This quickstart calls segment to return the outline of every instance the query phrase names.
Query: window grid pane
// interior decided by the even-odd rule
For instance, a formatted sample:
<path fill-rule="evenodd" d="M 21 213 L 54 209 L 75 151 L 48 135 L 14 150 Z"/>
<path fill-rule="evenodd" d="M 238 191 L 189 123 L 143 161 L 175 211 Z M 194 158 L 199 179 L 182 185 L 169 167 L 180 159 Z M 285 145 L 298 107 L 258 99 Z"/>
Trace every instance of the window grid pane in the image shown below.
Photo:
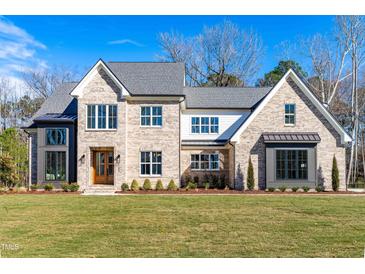
<path fill-rule="evenodd" d="M 117 127 L 117 106 L 115 105 L 109 105 L 108 108 L 109 108 L 108 123 L 108 128 L 111 129 L 116 129 Z"/>
<path fill-rule="evenodd" d="M 290 125 L 294 125 L 295 123 L 295 104 L 285 104 L 285 124 Z"/>
<path fill-rule="evenodd" d="M 62 151 L 47 151 L 46 154 L 46 165 L 45 169 L 46 169 L 45 179 L 48 181 L 62 181 L 66 180 L 66 152 Z"/>
<path fill-rule="evenodd" d="M 276 178 L 283 180 L 308 180 L 308 154 L 307 150 L 276 150 Z"/>
<path fill-rule="evenodd" d="M 141 175 L 161 175 L 162 173 L 162 153 L 160 152 L 141 152 Z"/>
<path fill-rule="evenodd" d="M 96 113 L 95 115 L 96 109 L 95 111 L 96 107 L 95 105 L 88 105 L 87 108 L 87 128 L 93 129 L 96 128 Z"/>

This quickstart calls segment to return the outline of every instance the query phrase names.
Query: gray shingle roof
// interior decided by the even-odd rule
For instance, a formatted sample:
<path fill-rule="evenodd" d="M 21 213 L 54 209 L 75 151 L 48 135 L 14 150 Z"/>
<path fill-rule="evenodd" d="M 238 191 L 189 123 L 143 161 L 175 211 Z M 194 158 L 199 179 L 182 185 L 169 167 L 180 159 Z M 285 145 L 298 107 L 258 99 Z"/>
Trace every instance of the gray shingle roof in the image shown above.
<path fill-rule="evenodd" d="M 271 87 L 256 88 L 252 87 L 233 88 L 225 87 L 184 87 L 184 93 L 186 97 L 186 108 L 228 108 L 232 109 L 247 108 L 251 108 L 257 104 L 260 100 L 264 98 L 271 89 Z"/>
<path fill-rule="evenodd" d="M 43 116 L 47 114 L 56 114 L 73 115 L 77 115 L 77 100 L 69 94 L 73 88 L 77 85 L 77 82 L 72 82 L 68 83 L 64 83 L 59 86 L 50 97 L 47 98 L 40 108 L 34 115 L 26 125 L 27 126 L 31 126 L 32 122 L 38 118 Z"/>
<path fill-rule="evenodd" d="M 262 135 L 265 143 L 297 143 L 295 142 L 304 143 L 318 143 L 322 140 L 321 139 L 318 133 L 313 132 L 305 133 L 293 132 L 287 133 L 283 132 L 279 132 L 277 133 L 263 133 Z"/>
<path fill-rule="evenodd" d="M 183 90 L 185 71 L 185 67 L 184 63 L 169 63 L 147 62 L 136 63 L 130 62 L 110 62 L 106 64 L 118 79 L 132 95 L 153 95 L 157 96 L 172 95 L 183 95 Z"/>

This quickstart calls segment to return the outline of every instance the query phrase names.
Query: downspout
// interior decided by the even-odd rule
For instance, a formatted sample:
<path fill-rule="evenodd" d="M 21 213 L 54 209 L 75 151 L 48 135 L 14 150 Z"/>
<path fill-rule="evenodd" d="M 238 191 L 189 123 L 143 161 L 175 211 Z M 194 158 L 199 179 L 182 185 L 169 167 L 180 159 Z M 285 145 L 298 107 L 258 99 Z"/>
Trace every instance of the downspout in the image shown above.
<path fill-rule="evenodd" d="M 230 139 L 229 142 L 229 143 L 232 147 L 233 153 L 233 188 L 235 191 L 236 187 L 235 172 L 236 169 L 235 164 L 236 164 L 235 161 L 235 147 L 232 143 Z"/>
<path fill-rule="evenodd" d="M 32 159 L 31 154 L 32 154 L 31 150 L 32 146 L 32 137 L 30 133 L 25 130 L 24 131 L 27 135 L 28 154 L 28 191 L 32 190 L 31 189 L 32 179 Z"/>
<path fill-rule="evenodd" d="M 181 104 L 185 101 L 185 97 L 183 97 L 183 100 L 179 101 L 179 184 L 181 188 L 181 176 L 182 178 L 181 169 Z"/>

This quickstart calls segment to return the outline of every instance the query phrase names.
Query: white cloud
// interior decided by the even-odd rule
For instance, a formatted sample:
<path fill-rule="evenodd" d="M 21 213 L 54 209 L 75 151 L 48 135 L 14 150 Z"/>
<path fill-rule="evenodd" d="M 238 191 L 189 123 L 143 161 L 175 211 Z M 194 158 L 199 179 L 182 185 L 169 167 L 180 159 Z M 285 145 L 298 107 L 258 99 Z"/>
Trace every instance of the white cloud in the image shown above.
<path fill-rule="evenodd" d="M 24 89 L 24 84 L 22 81 L 21 73 L 25 71 L 34 70 L 40 70 L 47 67 L 47 63 L 44 59 L 37 57 L 43 51 L 47 49 L 46 45 L 36 39 L 24 29 L 17 26 L 12 22 L 3 16 L 0 16 L 0 78 L 4 77 L 10 80 L 20 90 Z"/>
<path fill-rule="evenodd" d="M 117 44 L 121 45 L 125 44 L 129 44 L 139 47 L 144 47 L 144 45 L 136 41 L 129 39 L 120 39 L 122 40 L 117 40 L 109 41 L 108 44 L 113 45 L 117 45 Z"/>

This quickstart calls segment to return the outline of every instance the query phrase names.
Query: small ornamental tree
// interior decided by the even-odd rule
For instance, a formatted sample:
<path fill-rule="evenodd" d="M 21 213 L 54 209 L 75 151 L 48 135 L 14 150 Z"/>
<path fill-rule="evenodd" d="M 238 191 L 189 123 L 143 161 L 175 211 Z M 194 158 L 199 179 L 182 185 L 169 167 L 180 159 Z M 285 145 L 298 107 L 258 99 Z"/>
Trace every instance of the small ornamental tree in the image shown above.
<path fill-rule="evenodd" d="M 9 154 L 5 153 L 4 153 L 0 155 L 0 185 L 3 185 L 9 188 L 14 187 L 15 184 L 19 182 L 19 177 L 16 171 L 16 164 L 14 160 Z"/>
<path fill-rule="evenodd" d="M 249 161 L 247 173 L 247 187 L 249 190 L 253 190 L 255 185 L 254 176 L 254 171 L 252 161 L 251 162 L 251 158 L 250 156 Z"/>
<path fill-rule="evenodd" d="M 332 188 L 334 191 L 338 191 L 339 185 L 339 171 L 338 169 L 336 157 L 334 155 L 333 159 L 332 168 Z"/>

